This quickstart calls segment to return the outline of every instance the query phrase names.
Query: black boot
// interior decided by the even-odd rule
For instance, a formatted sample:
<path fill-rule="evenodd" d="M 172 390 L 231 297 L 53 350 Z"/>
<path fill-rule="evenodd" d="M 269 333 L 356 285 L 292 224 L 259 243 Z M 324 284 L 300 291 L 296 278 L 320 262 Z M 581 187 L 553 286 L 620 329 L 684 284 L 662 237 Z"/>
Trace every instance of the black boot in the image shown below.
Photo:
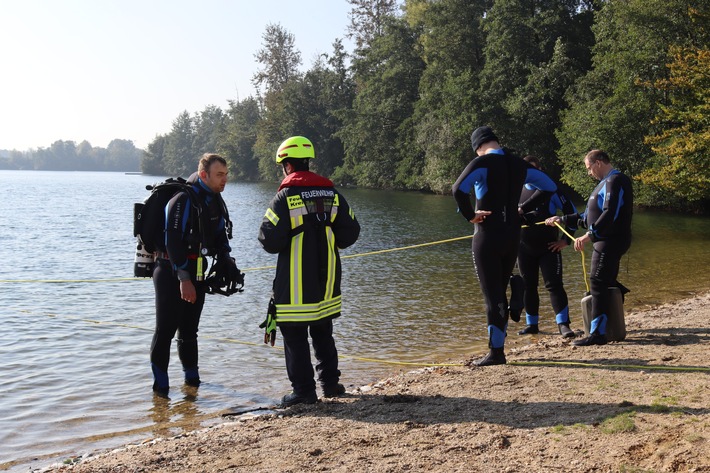
<path fill-rule="evenodd" d="M 559 331 L 563 338 L 575 338 L 575 332 L 570 329 L 569 324 L 570 323 L 561 323 L 563 324 L 558 324 Z"/>
<path fill-rule="evenodd" d="M 519 331 L 518 333 L 519 335 L 532 334 L 537 334 L 539 333 L 539 329 L 538 324 L 528 324 L 525 329 Z"/>
<path fill-rule="evenodd" d="M 322 388 L 323 392 L 323 396 L 327 398 L 331 398 L 338 397 L 345 394 L 346 390 L 344 386 L 338 383 L 339 384 L 324 386 Z"/>
<path fill-rule="evenodd" d="M 201 381 L 199 377 L 195 377 L 197 378 L 185 378 L 184 383 L 185 381 L 185 385 L 193 387 L 198 387 L 201 385 Z"/>
<path fill-rule="evenodd" d="M 303 395 L 293 392 L 289 394 L 282 397 L 281 407 L 287 407 L 298 404 L 313 404 L 317 402 L 317 396 L 315 392 L 310 393 L 306 395 Z"/>
<path fill-rule="evenodd" d="M 154 394 L 159 397 L 167 399 L 169 394 L 169 387 L 165 386 L 161 386 L 156 383 L 154 383 L 152 389 Z"/>
<path fill-rule="evenodd" d="M 476 365 L 481 367 L 486 366 L 506 364 L 506 360 L 504 352 L 504 348 L 491 348 L 489 354 L 482 358 L 473 362 Z"/>
<path fill-rule="evenodd" d="M 592 332 L 588 337 L 572 341 L 572 345 L 577 346 L 582 346 L 603 345 L 607 344 L 607 339 L 605 334 L 600 334 L 596 332 Z"/>

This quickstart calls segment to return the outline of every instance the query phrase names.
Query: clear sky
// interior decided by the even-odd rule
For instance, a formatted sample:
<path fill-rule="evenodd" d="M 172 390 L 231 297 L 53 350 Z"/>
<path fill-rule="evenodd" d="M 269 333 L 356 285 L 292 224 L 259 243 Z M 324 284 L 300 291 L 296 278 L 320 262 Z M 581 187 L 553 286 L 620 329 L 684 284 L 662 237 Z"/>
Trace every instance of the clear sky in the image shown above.
<path fill-rule="evenodd" d="M 309 69 L 318 53 L 331 53 L 333 40 L 345 37 L 350 6 L 345 0 L 0 0 L 0 149 L 21 150 L 50 146 L 56 140 L 88 141 L 95 147 L 106 147 L 113 138 L 131 140 L 142 149 L 158 135 L 168 133 L 175 118 L 186 109 L 191 115 L 211 104 L 226 109 L 228 100 L 243 99 L 255 93 L 250 80 L 258 67 L 254 55 L 263 46 L 262 36 L 268 24 L 279 24 L 295 36 L 295 47 L 301 52 L 304 70 Z M 350 51 L 351 41 L 344 43 Z"/>

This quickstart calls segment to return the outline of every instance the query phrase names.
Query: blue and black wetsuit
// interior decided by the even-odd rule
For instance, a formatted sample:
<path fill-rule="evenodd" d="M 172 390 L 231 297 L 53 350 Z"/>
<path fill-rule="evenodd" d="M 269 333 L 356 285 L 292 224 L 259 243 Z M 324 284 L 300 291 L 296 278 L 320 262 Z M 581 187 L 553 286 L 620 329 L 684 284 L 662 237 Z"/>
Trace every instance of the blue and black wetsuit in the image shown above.
<path fill-rule="evenodd" d="M 201 257 L 205 271 L 207 267 L 206 255 L 229 254 L 230 249 L 225 228 L 226 220 L 221 199 L 202 182 L 195 173 L 188 180 L 192 185 L 197 202 L 192 202 L 187 192 L 179 192 L 166 204 L 165 245 L 163 251 L 159 251 L 153 276 L 156 299 L 156 326 L 151 346 L 150 357 L 157 388 L 167 388 L 168 381 L 167 374 L 172 339 L 177 335 L 178 356 L 182 364 L 186 379 L 198 379 L 198 355 L 197 332 L 206 292 L 205 283 L 197 280 L 197 260 Z M 195 303 L 186 302 L 181 297 L 180 280 L 184 278 L 190 278 L 195 286 L 197 297 Z"/>
<path fill-rule="evenodd" d="M 577 212 L 575 205 L 563 194 L 559 190 L 545 199 L 533 211 L 526 213 L 524 217 L 526 224 L 521 231 L 521 238 L 518 259 L 518 268 L 523 279 L 525 288 L 524 301 L 527 325 L 537 325 L 539 320 L 539 311 L 540 301 L 538 291 L 539 273 L 542 273 L 545 287 L 549 293 L 551 304 L 556 316 L 556 324 L 566 324 L 570 322 L 569 315 L 568 298 L 563 283 L 562 252 L 550 250 L 549 244 L 560 240 L 559 229 L 538 223 L 549 217 L 557 215 L 557 211 L 561 210 L 563 214 L 573 214 Z M 536 189 L 528 184 L 523 187 L 521 194 L 521 203 L 526 202 L 532 196 Z M 572 226 L 567 226 L 566 230 L 572 236 L 577 229 L 575 220 Z M 572 239 L 565 235 L 564 239 L 570 244 Z"/>
<path fill-rule="evenodd" d="M 475 210 L 485 210 L 493 212 L 482 223 L 476 224 L 472 244 L 473 257 L 475 268 L 486 304 L 490 348 L 503 348 L 508 319 L 508 306 L 506 290 L 517 256 L 520 239 L 521 220 L 518 209 L 521 190 L 524 184 L 529 183 L 538 189 L 522 207 L 523 211 L 532 210 L 545 195 L 556 190 L 556 185 L 548 176 L 520 158 L 505 150 L 498 149 L 476 158 L 466 167 L 452 187 L 453 194 L 463 217 L 470 222 L 475 216 Z M 475 190 L 476 209 L 472 205 L 470 193 Z"/>
<path fill-rule="evenodd" d="M 586 210 L 583 214 L 565 215 L 564 220 L 571 223 L 577 221 L 578 225 L 588 229 L 588 233 L 593 243 L 593 249 L 590 278 L 590 287 L 592 298 L 592 318 L 590 331 L 603 336 L 606 332 L 606 324 L 610 301 L 608 288 L 620 285 L 617 280 L 621 257 L 630 249 L 631 239 L 631 225 L 633 210 L 633 190 L 631 180 L 618 170 L 612 169 L 606 177 L 602 179 L 589 197 Z"/>

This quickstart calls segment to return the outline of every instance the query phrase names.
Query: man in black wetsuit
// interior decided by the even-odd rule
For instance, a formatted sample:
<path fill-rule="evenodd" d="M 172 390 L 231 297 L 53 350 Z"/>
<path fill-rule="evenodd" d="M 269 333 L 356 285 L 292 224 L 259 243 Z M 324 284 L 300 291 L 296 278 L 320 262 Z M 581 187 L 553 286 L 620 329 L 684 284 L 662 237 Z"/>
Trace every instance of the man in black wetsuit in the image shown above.
<path fill-rule="evenodd" d="M 584 213 L 550 217 L 545 221 L 549 225 L 553 225 L 557 222 L 577 221 L 579 226 L 588 229 L 587 233 L 575 240 L 574 249 L 582 252 L 587 242 L 593 242 L 593 248 L 590 281 L 592 301 L 592 317 L 589 336 L 572 342 L 575 346 L 603 345 L 607 343 L 606 332 L 607 315 L 610 307 L 609 287 L 619 286 L 617 280 L 621 258 L 629 249 L 631 242 L 631 225 L 633 210 L 633 192 L 631 180 L 625 175 L 614 168 L 605 152 L 600 150 L 591 150 L 583 159 L 589 175 L 600 181 L 590 196 Z"/>
<path fill-rule="evenodd" d="M 153 391 L 161 397 L 167 397 L 169 389 L 168 368 L 172 338 L 177 334 L 178 354 L 183 367 L 185 384 L 199 387 L 197 331 L 207 289 L 203 275 L 207 267 L 206 256 L 216 256 L 222 271 L 229 274 L 231 278 L 237 278 L 240 273 L 230 255 L 231 248 L 228 243 L 226 209 L 220 195 L 226 185 L 228 174 L 227 162 L 221 156 L 214 154 L 204 154 L 200 160 L 197 171 L 188 180 L 194 192 L 178 192 L 166 205 L 165 237 L 164 246 L 158 251 L 153 277 L 155 291 L 156 325 L 151 347 L 150 358 L 154 378 Z"/>
<path fill-rule="evenodd" d="M 490 353 L 474 363 L 480 366 L 505 364 L 504 344 L 509 314 L 506 290 L 518 253 L 521 223 L 519 212 L 519 200 L 522 186 L 528 182 L 539 190 L 520 206 L 525 211 L 532 210 L 545 195 L 556 190 L 554 182 L 546 175 L 510 152 L 501 148 L 498 139 L 490 127 L 484 126 L 476 129 L 471 136 L 472 147 L 477 156 L 464 170 L 451 189 L 463 218 L 476 225 L 472 243 L 473 260 L 487 308 L 487 319 Z M 472 205 L 470 194 L 475 189 L 476 209 Z"/>
<path fill-rule="evenodd" d="M 539 275 L 541 272 L 555 314 L 559 332 L 564 338 L 574 338 L 575 334 L 570 327 L 568 297 L 564 288 L 561 250 L 571 243 L 571 238 L 564 234 L 560 237 L 558 228 L 541 225 L 548 217 L 556 215 L 559 209 L 564 214 L 578 213 L 572 201 L 559 190 L 545 199 L 534 210 L 523 215 L 526 224 L 521 231 L 521 239 L 518 257 L 518 267 L 524 282 L 524 305 L 526 312 L 526 327 L 517 333 L 521 334 L 539 334 L 538 328 L 540 300 L 538 292 Z M 521 191 L 521 202 L 525 202 L 536 189 L 526 184 Z M 534 156 L 527 156 L 523 158 L 537 169 L 541 169 L 540 160 Z M 577 228 L 576 221 L 565 229 L 572 236 Z"/>

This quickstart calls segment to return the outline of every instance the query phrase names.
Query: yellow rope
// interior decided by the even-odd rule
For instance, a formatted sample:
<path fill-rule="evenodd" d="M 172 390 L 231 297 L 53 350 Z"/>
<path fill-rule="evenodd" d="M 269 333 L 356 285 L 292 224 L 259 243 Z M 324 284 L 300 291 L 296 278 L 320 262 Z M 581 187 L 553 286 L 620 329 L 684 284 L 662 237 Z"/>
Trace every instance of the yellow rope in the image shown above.
<path fill-rule="evenodd" d="M 342 256 L 343 259 L 350 258 L 380 254 L 389 252 L 405 250 L 428 246 L 444 243 L 472 238 L 472 235 L 468 235 L 466 236 L 453 238 L 420 244 L 412 245 L 408 246 L 389 249 L 373 251 L 371 252 L 349 255 Z"/>
<path fill-rule="evenodd" d="M 544 221 L 537 222 L 533 225 L 541 225 L 545 224 L 545 221 L 543 220 Z M 521 225 L 521 228 L 528 228 L 531 226 L 529 225 Z"/>
<path fill-rule="evenodd" d="M 385 360 L 370 358 L 356 356 L 346 355 L 338 355 L 342 358 L 346 358 L 358 361 L 385 364 L 411 366 L 438 367 L 442 367 L 463 366 L 463 363 L 441 363 L 419 362 L 405 362 L 399 361 Z"/>
<path fill-rule="evenodd" d="M 0 283 L 96 283 L 105 282 L 128 281 L 136 281 L 145 280 L 149 282 L 150 278 L 145 278 L 127 277 L 125 278 L 116 278 L 94 279 L 37 279 L 29 280 L 31 279 L 19 280 L 0 280 Z"/>
<path fill-rule="evenodd" d="M 587 275 L 586 264 L 585 259 L 585 255 L 583 251 L 580 251 L 581 258 L 582 262 L 583 273 L 583 277 L 586 287 L 587 292 L 590 292 L 590 287 Z M 558 222 L 555 222 L 555 225 L 566 235 L 574 242 L 577 241 L 575 237 L 567 232 Z"/>
<path fill-rule="evenodd" d="M 583 279 L 585 283 L 587 292 L 590 292 L 590 287 L 587 275 L 585 256 L 584 251 L 580 252 L 581 256 L 583 273 Z M 574 242 L 576 238 L 565 230 L 566 229 L 557 222 L 554 224 L 566 235 Z M 545 223 L 545 221 L 535 222 L 535 225 L 540 225 Z M 520 228 L 529 228 L 529 225 L 524 225 Z"/>
<path fill-rule="evenodd" d="M 89 324 L 102 325 L 127 328 L 148 331 L 153 331 L 153 329 L 139 326 L 115 322 L 103 321 L 68 315 L 59 315 L 52 313 L 48 313 L 46 314 L 38 314 L 54 318 L 59 318 L 84 322 Z M 200 337 L 202 338 L 215 340 L 238 344 L 253 346 L 260 346 L 262 343 L 248 342 L 229 338 L 206 335 L 201 334 Z M 32 311 L 24 309 L 18 309 L 18 312 L 29 314 L 33 314 Z"/>
<path fill-rule="evenodd" d="M 597 363 L 567 362 L 556 361 L 509 361 L 507 365 L 518 366 L 562 366 L 592 368 L 672 371 L 691 372 L 710 372 L 710 367 L 685 367 L 662 365 L 601 364 Z M 372 363 L 406 366 L 439 367 L 462 367 L 466 365 L 462 362 L 450 363 L 407 362 L 392 360 L 385 360 L 351 355 L 341 354 L 339 358 Z M 153 329 L 127 324 L 95 320 L 72 316 L 50 314 L 41 314 L 49 317 L 69 319 L 97 325 L 105 325 L 151 331 Z M 206 335 L 201 335 L 202 338 L 249 346 L 262 346 L 266 344 L 258 342 L 249 342 L 231 338 Z M 22 309 L 18 312 L 33 314 L 28 310 Z M 282 346 L 266 347 L 283 350 Z"/>
<path fill-rule="evenodd" d="M 126 277 L 124 278 L 81 279 L 40 279 L 10 280 L 8 279 L 0 280 L 0 284 L 5 283 L 94 283 L 107 282 L 130 281 L 147 281 L 151 278 Z M 342 256 L 341 258 L 345 259 L 382 254 L 390 252 L 407 250 L 468 239 L 472 238 L 472 234 L 466 236 L 458 237 L 430 242 L 400 247 Z M 275 265 L 256 267 L 241 269 L 245 272 L 257 271 L 271 269 L 276 269 Z M 586 267 L 583 251 L 582 253 L 582 261 L 585 283 L 589 292 L 589 284 L 586 278 Z M 576 239 L 566 231 L 563 227 L 556 223 L 561 230 L 574 241 Z M 535 225 L 544 224 L 544 221 L 535 223 Z M 524 224 L 523 228 L 529 227 Z"/>
<path fill-rule="evenodd" d="M 149 281 L 150 278 L 127 277 L 125 278 L 82 279 L 63 280 L 61 279 L 52 279 L 0 280 L 0 284 L 15 283 L 95 283 L 108 282 L 131 281 Z M 458 237 L 431 242 L 400 247 L 342 256 L 342 259 L 352 258 L 382 254 L 390 252 L 407 250 L 473 238 L 471 234 L 466 236 Z M 590 290 L 589 281 L 588 283 L 584 252 L 580 252 L 582 259 L 583 277 L 588 293 Z M 257 271 L 271 269 L 276 269 L 275 265 L 266 266 L 241 269 L 245 272 Z M 576 240 L 573 236 L 568 233 L 557 221 L 555 225 L 574 241 Z M 535 225 L 544 224 L 544 221 L 535 223 Z M 524 224 L 523 228 L 529 227 Z"/>
<path fill-rule="evenodd" d="M 92 279 L 78 279 L 70 280 L 52 279 L 0 280 L 0 283 L 92 283 L 105 282 L 128 281 L 149 281 L 149 278 L 126 277 L 128 278 Z M 345 255 L 341 257 L 343 259 L 374 255 L 417 248 L 472 238 L 472 234 L 466 236 L 453 238 L 431 242 L 395 248 L 381 250 L 351 255 Z M 275 265 L 271 266 L 266 266 L 241 269 L 245 272 L 255 271 L 271 269 L 276 269 Z"/>
<path fill-rule="evenodd" d="M 685 371 L 697 371 L 710 372 L 710 368 L 702 367 L 685 367 L 645 365 L 607 364 L 598 364 L 574 362 L 557 362 L 553 361 L 531 362 L 518 362 L 510 361 L 508 365 L 519 366 L 566 366 L 594 368 Z M 91 283 L 125 281 L 149 281 L 150 278 L 129 277 L 129 278 L 82 279 L 66 280 L 55 279 L 21 280 L 0 280 L 0 283 Z M 405 362 L 345 355 L 341 357 L 359 361 L 386 364 L 410 366 L 441 367 L 449 367 L 464 366 L 464 363 L 439 363 L 417 362 Z M 466 236 L 401 247 L 343 256 L 342 259 L 374 255 L 423 247 L 472 238 L 472 234 Z M 133 325 L 87 319 L 69 316 L 62 317 L 94 324 L 107 325 L 144 330 L 153 330 L 147 328 Z M 251 346 L 261 346 L 262 343 L 249 342 L 223 337 L 215 337 L 203 334 L 203 338 Z M 581 252 L 583 273 L 587 291 L 590 289 L 587 277 L 585 258 L 584 252 Z M 242 269 L 245 271 L 256 271 L 276 268 L 274 265 Z M 555 222 L 556 226 L 573 241 L 577 239 L 568 233 L 559 223 Z M 50 317 L 60 317 L 55 314 L 44 314 Z M 536 225 L 544 224 L 544 222 L 536 222 Z M 283 348 L 276 345 L 277 350 Z M 21 312 L 31 312 L 22 309 Z"/>
<path fill-rule="evenodd" d="M 686 372 L 692 372 L 696 371 L 705 372 L 710 372 L 710 367 L 695 367 L 679 366 L 657 365 L 643 365 L 621 364 L 588 363 L 578 362 L 544 361 L 511 361 L 506 364 L 517 366 L 568 366 L 573 367 L 596 368 L 624 369 L 643 370 L 681 371 Z"/>

